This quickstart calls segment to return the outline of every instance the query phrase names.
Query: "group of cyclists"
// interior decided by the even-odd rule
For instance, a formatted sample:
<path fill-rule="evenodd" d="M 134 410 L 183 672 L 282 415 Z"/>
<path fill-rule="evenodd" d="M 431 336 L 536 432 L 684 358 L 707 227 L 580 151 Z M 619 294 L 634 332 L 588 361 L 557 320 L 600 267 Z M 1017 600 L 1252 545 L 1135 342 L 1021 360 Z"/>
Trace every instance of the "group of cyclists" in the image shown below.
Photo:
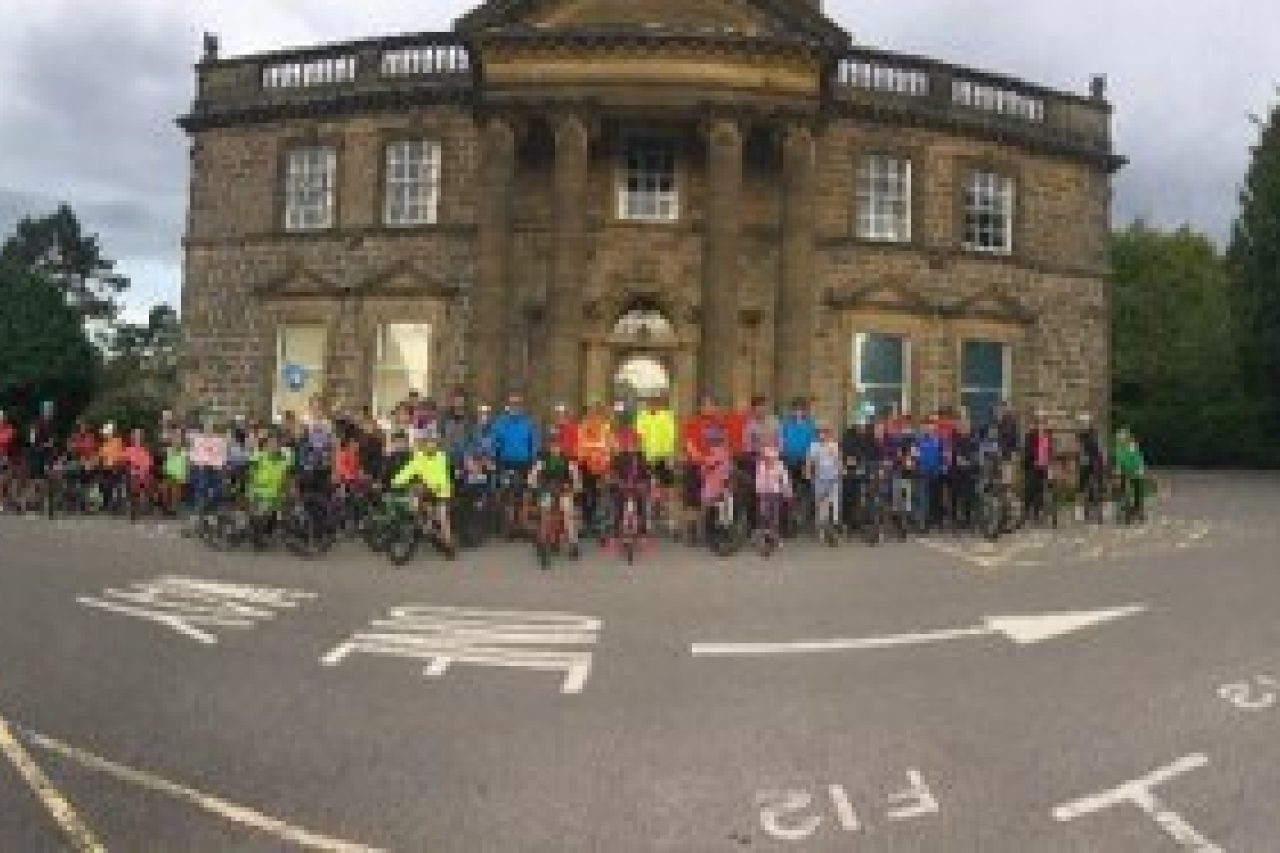
<path fill-rule="evenodd" d="M 258 541 L 280 529 L 309 544 L 333 540 L 346 525 L 377 547 L 407 556 L 425 539 L 451 557 L 459 545 L 476 546 L 492 535 L 532 538 L 544 563 L 557 550 L 577 557 L 584 535 L 623 546 L 630 560 L 639 546 L 661 532 L 729 554 L 754 540 L 768 554 L 786 538 L 812 531 L 832 546 L 859 532 L 870 542 L 943 528 L 999 536 L 1025 523 L 1056 523 L 1063 433 L 1037 412 L 1026 430 L 1006 406 L 978 428 L 948 409 L 924 418 L 860 410 L 840 430 L 815 418 L 806 399 L 793 400 L 781 413 L 759 396 L 745 409 L 727 408 L 708 396 L 682 424 L 662 396 L 628 404 L 591 400 L 580 417 L 559 404 L 546 424 L 539 424 L 516 393 L 499 410 L 472 404 L 459 391 L 445 405 L 413 393 L 389 414 L 334 415 L 317 396 L 302 414 L 288 412 L 272 423 L 164 413 L 152 430 L 80 423 L 63 439 L 54 427 L 51 406 L 21 429 L 0 411 L 0 509 L 188 514 L 224 545 L 230 534 L 229 512 L 244 507 L 242 530 Z M 1069 429 L 1074 471 L 1072 487 L 1089 519 L 1101 522 L 1103 502 L 1115 498 L 1126 506 L 1125 521 L 1142 518 L 1146 463 L 1134 437 L 1122 429 L 1110 443 L 1084 414 Z M 413 497 L 397 514 L 378 514 L 395 497 Z"/>

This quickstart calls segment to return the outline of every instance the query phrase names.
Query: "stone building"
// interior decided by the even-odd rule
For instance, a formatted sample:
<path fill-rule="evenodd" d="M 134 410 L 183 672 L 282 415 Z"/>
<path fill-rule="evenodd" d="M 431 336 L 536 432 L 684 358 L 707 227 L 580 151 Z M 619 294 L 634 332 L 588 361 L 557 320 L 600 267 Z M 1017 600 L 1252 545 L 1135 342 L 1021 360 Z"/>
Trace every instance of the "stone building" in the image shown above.
<path fill-rule="evenodd" d="M 410 35 L 224 59 L 208 37 L 193 110 L 179 122 L 191 137 L 191 190 L 184 273 L 184 391 L 189 403 L 258 414 L 300 407 L 305 396 L 321 391 L 338 406 L 387 408 L 411 389 L 440 397 L 459 384 L 486 401 L 523 389 L 538 408 L 663 387 L 685 413 L 704 389 L 726 400 L 813 398 L 825 417 L 838 419 L 861 404 L 918 413 L 963 404 L 979 419 L 1001 398 L 1021 407 L 1106 415 L 1109 393 L 1107 256 L 1111 174 L 1124 162 L 1113 153 L 1103 79 L 1085 97 L 1054 91 L 1013 78 L 857 45 L 813 0 L 490 0 L 458 20 L 450 33 Z"/>

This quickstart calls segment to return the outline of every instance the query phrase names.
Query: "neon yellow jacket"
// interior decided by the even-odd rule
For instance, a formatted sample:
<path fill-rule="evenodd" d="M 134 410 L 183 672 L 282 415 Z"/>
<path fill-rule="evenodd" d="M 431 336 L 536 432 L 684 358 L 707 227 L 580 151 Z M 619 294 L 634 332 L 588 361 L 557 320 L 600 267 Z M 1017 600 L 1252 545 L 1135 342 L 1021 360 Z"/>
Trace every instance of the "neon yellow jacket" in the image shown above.
<path fill-rule="evenodd" d="M 401 488 L 418 483 L 422 484 L 437 498 L 448 501 L 452 496 L 452 484 L 447 453 L 438 451 L 432 454 L 416 452 L 395 477 L 392 483 L 393 488 Z"/>
<path fill-rule="evenodd" d="M 668 461 L 674 460 L 677 448 L 677 427 L 673 412 L 667 408 L 656 411 L 642 410 L 636 417 L 636 430 L 640 437 L 641 450 L 647 462 Z"/>

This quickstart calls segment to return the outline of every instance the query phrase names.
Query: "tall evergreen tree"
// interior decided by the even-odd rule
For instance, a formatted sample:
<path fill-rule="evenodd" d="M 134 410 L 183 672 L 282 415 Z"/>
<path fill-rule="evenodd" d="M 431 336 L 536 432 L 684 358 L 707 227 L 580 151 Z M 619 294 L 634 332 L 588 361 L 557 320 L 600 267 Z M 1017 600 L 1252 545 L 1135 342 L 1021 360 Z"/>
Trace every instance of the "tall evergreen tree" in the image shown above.
<path fill-rule="evenodd" d="M 112 320 L 120 309 L 116 298 L 130 287 L 129 279 L 115 271 L 115 261 L 105 256 L 97 235 L 85 233 L 79 220 L 71 208 L 63 204 L 52 214 L 42 217 L 21 219 L 13 233 L 0 248 L 0 259 L 12 266 L 35 271 L 58 287 L 67 303 L 84 320 Z"/>
<path fill-rule="evenodd" d="M 1259 139 L 1252 149 L 1252 159 L 1241 194 L 1241 211 L 1234 227 L 1228 255 L 1234 287 L 1234 304 L 1246 379 L 1254 394 L 1269 398 L 1273 415 L 1280 420 L 1280 107 L 1278 103 L 1266 120 L 1257 120 Z"/>

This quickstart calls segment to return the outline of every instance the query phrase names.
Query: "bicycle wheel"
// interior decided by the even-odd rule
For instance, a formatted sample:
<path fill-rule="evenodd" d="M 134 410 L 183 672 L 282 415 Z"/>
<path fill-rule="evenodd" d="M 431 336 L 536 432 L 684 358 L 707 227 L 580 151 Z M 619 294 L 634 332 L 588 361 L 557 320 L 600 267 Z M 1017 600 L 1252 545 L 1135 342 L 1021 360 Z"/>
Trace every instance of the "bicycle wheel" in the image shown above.
<path fill-rule="evenodd" d="M 392 527 L 388 532 L 385 549 L 388 558 L 394 567 L 402 567 L 411 562 L 416 555 L 418 547 L 418 532 L 416 522 L 404 521 Z"/>

